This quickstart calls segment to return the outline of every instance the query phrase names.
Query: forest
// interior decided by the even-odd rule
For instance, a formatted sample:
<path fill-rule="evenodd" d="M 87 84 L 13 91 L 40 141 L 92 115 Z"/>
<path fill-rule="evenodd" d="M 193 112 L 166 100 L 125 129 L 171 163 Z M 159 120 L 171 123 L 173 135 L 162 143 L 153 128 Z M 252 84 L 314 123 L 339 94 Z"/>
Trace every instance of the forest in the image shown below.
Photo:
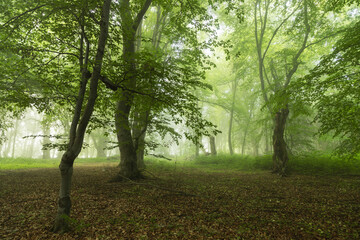
<path fill-rule="evenodd" d="M 0 0 L 0 239 L 360 239 L 360 0 L 42 0 Z"/>

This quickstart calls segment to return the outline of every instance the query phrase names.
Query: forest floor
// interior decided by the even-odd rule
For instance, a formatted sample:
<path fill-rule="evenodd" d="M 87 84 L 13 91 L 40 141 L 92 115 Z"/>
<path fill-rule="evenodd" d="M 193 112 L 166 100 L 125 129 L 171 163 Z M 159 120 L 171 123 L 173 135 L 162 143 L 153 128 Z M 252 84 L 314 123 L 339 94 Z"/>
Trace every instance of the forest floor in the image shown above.
<path fill-rule="evenodd" d="M 71 221 L 72 232 L 61 235 L 49 232 L 56 212 L 57 200 L 60 179 L 58 169 L 0 170 L 0 239 L 360 239 L 360 176 L 323 176 L 293 175 L 283 178 L 264 171 L 253 172 L 231 171 L 209 171 L 191 168 L 161 168 L 149 167 L 148 178 L 140 181 L 108 182 L 118 171 L 115 163 L 74 166 Z"/>

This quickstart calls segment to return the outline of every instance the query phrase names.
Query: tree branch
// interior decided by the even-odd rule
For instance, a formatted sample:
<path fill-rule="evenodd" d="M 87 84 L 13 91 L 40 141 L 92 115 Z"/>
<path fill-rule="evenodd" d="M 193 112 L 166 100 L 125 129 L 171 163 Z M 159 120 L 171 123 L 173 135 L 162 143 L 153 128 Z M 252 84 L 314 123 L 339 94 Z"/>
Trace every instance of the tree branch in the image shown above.
<path fill-rule="evenodd" d="M 292 11 L 294 12 L 291 12 L 289 16 L 285 18 L 275 30 L 273 33 L 273 34 L 270 40 L 269 41 L 267 46 L 263 54 L 262 58 L 264 59 L 269 48 L 271 44 L 271 43 L 276 35 L 278 31 L 287 20 L 295 13 L 298 8 L 296 8 Z"/>
<path fill-rule="evenodd" d="M 27 10 L 24 12 L 14 17 L 9 19 L 8 21 L 1 25 L 3 26 L 0 27 L 4 27 L 17 19 L 28 13 L 36 11 L 36 10 L 45 6 L 47 5 L 45 4 L 41 5 L 40 5 L 34 8 Z"/>
<path fill-rule="evenodd" d="M 132 27 L 134 31 L 136 31 L 139 25 L 145 14 L 150 6 L 152 2 L 152 0 L 146 0 L 142 8 L 139 12 L 134 20 Z"/>

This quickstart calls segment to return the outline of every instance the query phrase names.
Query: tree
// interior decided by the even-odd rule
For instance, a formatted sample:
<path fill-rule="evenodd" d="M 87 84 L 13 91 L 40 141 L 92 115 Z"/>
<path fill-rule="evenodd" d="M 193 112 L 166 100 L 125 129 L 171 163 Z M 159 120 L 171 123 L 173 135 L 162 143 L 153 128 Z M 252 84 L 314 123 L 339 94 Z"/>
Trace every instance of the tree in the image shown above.
<path fill-rule="evenodd" d="M 334 136 L 341 135 L 342 141 L 338 152 L 353 157 L 357 155 L 360 151 L 360 145 L 358 140 L 360 136 L 360 130 L 358 120 L 360 116 L 360 109 L 359 105 L 360 97 L 360 70 L 359 66 L 360 52 L 360 39 L 359 35 L 360 27 L 360 20 L 353 25 L 349 26 L 334 46 L 333 51 L 329 54 L 322 57 L 320 63 L 314 68 L 305 77 L 298 80 L 292 87 L 300 90 L 293 93 L 295 101 L 299 101 L 305 104 L 309 104 L 313 103 L 317 110 L 315 120 L 320 123 L 319 133 L 322 135 L 333 131 Z"/>
<path fill-rule="evenodd" d="M 323 6 L 321 2 L 307 0 L 298 2 L 294 1 L 288 2 L 257 1 L 254 6 L 255 32 L 255 37 L 257 49 L 258 63 L 258 69 L 262 92 L 265 103 L 273 119 L 274 124 L 273 133 L 273 172 L 285 175 L 286 167 L 288 160 L 287 146 L 284 137 L 286 122 L 289 115 L 291 104 L 286 96 L 286 92 L 291 81 L 296 75 L 304 57 L 306 49 L 327 39 L 337 34 L 337 32 L 330 31 L 327 27 L 328 23 L 325 19 L 326 13 L 322 9 Z M 279 14 L 288 13 L 274 28 L 274 24 L 269 17 L 270 11 L 270 6 L 274 9 L 280 10 Z M 274 43 L 276 37 L 278 41 L 285 43 L 282 49 L 274 48 Z M 293 36 L 292 39 L 287 39 L 284 35 L 278 36 L 281 29 L 285 30 L 287 34 Z M 297 47 L 290 46 L 285 41 L 292 41 Z M 271 27 L 271 34 L 268 36 L 265 34 Z"/>
<path fill-rule="evenodd" d="M 120 15 L 123 28 L 122 39 L 122 70 L 116 80 L 112 80 L 111 86 L 117 98 L 117 108 L 115 114 L 115 123 L 121 155 L 120 170 L 118 180 L 123 177 L 135 179 L 141 177 L 137 162 L 138 157 L 143 156 L 145 133 L 154 129 L 163 136 L 165 132 L 172 134 L 176 139 L 180 136 L 167 125 L 170 117 L 174 123 L 184 122 L 189 128 L 196 129 L 193 133 L 184 134 L 195 141 L 202 134 L 210 134 L 208 128 L 214 127 L 211 123 L 202 119 L 200 109 L 193 106 L 197 98 L 189 90 L 193 88 L 205 88 L 210 86 L 202 83 L 205 61 L 199 48 L 206 48 L 209 43 L 200 43 L 197 37 L 197 31 L 207 24 L 201 22 L 209 19 L 206 13 L 206 9 L 196 0 L 190 0 L 180 4 L 173 5 L 166 2 L 160 6 L 163 10 L 161 15 L 157 6 L 156 26 L 152 29 L 151 46 L 144 45 L 136 51 L 136 46 L 140 46 L 139 38 L 147 41 L 139 27 L 147 24 L 148 19 L 143 18 L 152 1 L 146 1 L 137 7 L 137 14 L 132 13 L 133 8 L 129 8 L 127 1 L 125 1 Z M 187 28 L 186 26 L 196 19 L 194 27 Z M 134 19 L 130 15 L 137 15 Z M 166 24 L 166 28 L 159 23 Z M 154 121 L 154 115 L 158 120 Z"/>
<path fill-rule="evenodd" d="M 58 210 L 54 226 L 53 231 L 58 232 L 66 231 L 68 227 L 65 216 L 69 216 L 71 206 L 70 195 L 71 181 L 73 169 L 73 163 L 81 150 L 85 132 L 94 108 L 95 103 L 97 96 L 97 88 L 100 77 L 106 42 L 108 36 L 108 32 L 110 9 L 111 0 L 104 0 L 103 7 L 102 5 L 101 19 L 99 23 L 100 27 L 100 31 L 98 37 L 98 43 L 92 74 L 90 78 L 90 83 L 89 94 L 84 111 L 81 116 L 81 110 L 84 104 L 85 92 L 88 79 L 87 70 L 88 72 L 89 49 L 88 47 L 85 53 L 85 61 L 80 57 L 80 69 L 82 72 L 82 83 L 79 89 L 79 93 L 71 126 L 68 148 L 64 154 L 63 154 L 59 168 L 60 168 L 62 180 L 60 189 Z M 82 41 L 85 41 L 84 32 L 82 34 Z"/>
<path fill-rule="evenodd" d="M 2 45 L 11 57 L 10 66 L 2 65 L 2 69 L 6 69 L 6 74 L 2 76 L 15 90 L 19 89 L 26 94 L 18 96 L 14 94 L 13 102 L 27 103 L 37 107 L 39 111 L 45 111 L 54 102 L 60 105 L 73 104 L 74 111 L 66 150 L 61 159 L 59 168 L 61 173 L 61 183 L 59 196 L 58 209 L 53 229 L 56 233 L 66 231 L 68 227 L 66 218 L 70 213 L 71 204 L 70 197 L 71 181 L 74 161 L 81 151 L 84 138 L 85 131 L 92 115 L 97 95 L 98 82 L 100 78 L 108 31 L 110 8 L 111 0 L 104 0 L 100 7 L 98 1 L 78 1 L 60 2 L 56 1 L 37 3 L 14 1 L 8 6 L 4 6 L 12 14 L 2 26 L 4 32 Z M 101 18 L 100 22 L 94 21 L 96 11 L 101 8 Z M 77 95 L 73 98 L 75 92 L 73 88 L 78 90 Z M 93 43 L 98 47 L 92 48 Z M 80 77 L 80 81 L 76 80 Z"/>

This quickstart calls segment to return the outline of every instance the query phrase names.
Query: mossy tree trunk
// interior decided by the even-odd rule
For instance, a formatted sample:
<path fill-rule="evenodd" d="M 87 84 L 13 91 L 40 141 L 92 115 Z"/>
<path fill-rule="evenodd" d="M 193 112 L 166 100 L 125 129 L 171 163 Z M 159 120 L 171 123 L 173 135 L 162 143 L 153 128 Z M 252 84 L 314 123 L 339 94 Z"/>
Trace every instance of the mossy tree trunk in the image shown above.
<path fill-rule="evenodd" d="M 141 174 L 137 164 L 137 155 L 134 143 L 129 120 L 130 111 L 133 105 L 134 100 L 134 96 L 131 90 L 136 90 L 137 71 L 135 62 L 136 42 L 136 32 L 144 16 L 151 4 L 152 0 L 146 0 L 143 6 L 133 20 L 129 0 L 122 0 L 121 3 L 120 13 L 122 25 L 123 49 L 123 62 L 126 74 L 123 83 L 126 86 L 127 90 L 123 90 L 120 94 L 116 107 L 115 122 L 120 153 L 120 165 L 119 180 L 123 177 L 131 179 L 141 178 Z"/>
<path fill-rule="evenodd" d="M 279 110 L 275 115 L 274 123 L 273 142 L 273 172 L 283 176 L 286 174 L 286 166 L 289 159 L 287 149 L 287 145 L 284 139 L 284 135 L 286 123 L 289 114 L 289 110 L 287 107 Z"/>

